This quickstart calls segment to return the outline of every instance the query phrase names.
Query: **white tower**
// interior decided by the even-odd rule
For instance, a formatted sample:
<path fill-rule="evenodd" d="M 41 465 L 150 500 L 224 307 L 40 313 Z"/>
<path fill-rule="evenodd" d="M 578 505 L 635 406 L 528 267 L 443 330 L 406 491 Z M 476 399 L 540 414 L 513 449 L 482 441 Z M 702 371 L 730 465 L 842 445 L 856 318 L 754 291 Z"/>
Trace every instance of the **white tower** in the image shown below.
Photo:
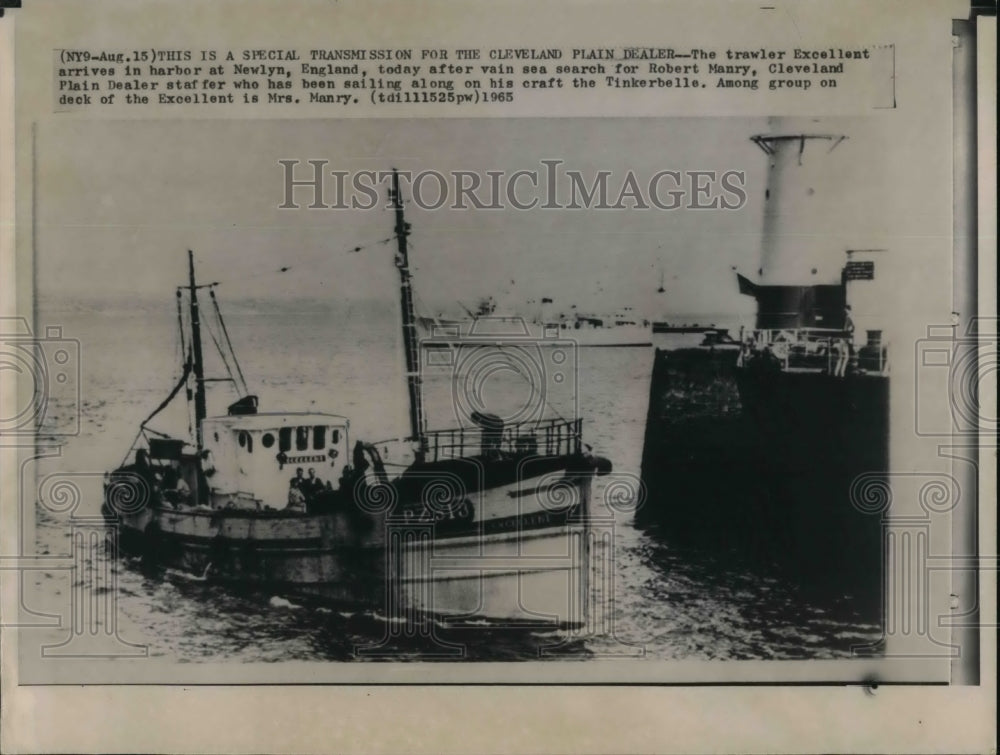
<path fill-rule="evenodd" d="M 843 239 L 845 224 L 851 222 L 838 209 L 840 196 L 850 188 L 845 182 L 843 166 L 838 164 L 845 136 L 837 134 L 783 132 L 753 137 L 753 141 L 768 155 L 769 161 L 766 190 L 760 277 L 760 284 L 766 286 L 796 286 L 839 285 L 845 258 Z"/>

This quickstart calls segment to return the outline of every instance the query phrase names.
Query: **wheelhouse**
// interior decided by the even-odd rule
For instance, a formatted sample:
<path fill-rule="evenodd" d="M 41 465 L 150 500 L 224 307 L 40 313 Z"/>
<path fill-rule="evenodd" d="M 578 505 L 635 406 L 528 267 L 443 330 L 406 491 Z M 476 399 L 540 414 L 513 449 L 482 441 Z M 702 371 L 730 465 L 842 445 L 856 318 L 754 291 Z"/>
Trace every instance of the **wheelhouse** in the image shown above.
<path fill-rule="evenodd" d="M 292 480 L 300 479 L 333 491 L 339 491 L 345 466 L 349 463 L 349 421 L 342 416 L 317 413 L 264 413 L 255 415 L 210 417 L 203 421 L 204 453 L 203 467 L 213 507 L 268 508 L 281 509 L 287 504 Z"/>

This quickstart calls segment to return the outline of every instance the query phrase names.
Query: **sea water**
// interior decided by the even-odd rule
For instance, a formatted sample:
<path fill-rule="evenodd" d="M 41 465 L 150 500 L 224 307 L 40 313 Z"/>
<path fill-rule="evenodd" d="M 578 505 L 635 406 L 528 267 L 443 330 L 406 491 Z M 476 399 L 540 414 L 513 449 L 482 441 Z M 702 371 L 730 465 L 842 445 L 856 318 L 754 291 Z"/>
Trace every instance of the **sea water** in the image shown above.
<path fill-rule="evenodd" d="M 675 544 L 667 530 L 634 527 L 634 505 L 657 506 L 665 502 L 642 499 L 617 507 L 614 523 L 613 583 L 603 599 L 599 632 L 565 635 L 479 626 L 461 632 L 466 658 L 477 660 L 627 657 L 664 660 L 839 658 L 851 655 L 852 647 L 877 641 L 880 627 L 864 622 L 839 595 L 806 598 L 798 586 L 710 548 Z M 32 501 L 45 496 L 25 485 L 23 510 L 33 518 L 36 553 L 55 556 L 69 553 L 71 519 L 100 512 L 102 473 L 124 461 L 141 422 L 158 406 L 177 381 L 188 342 L 181 343 L 176 311 L 162 303 L 130 302 L 103 305 L 62 301 L 41 304 L 34 327 L 61 326 L 62 337 L 79 341 L 79 393 L 51 391 L 40 431 L 41 442 L 60 444 L 59 455 L 43 453 L 31 470 L 37 485 L 62 477 L 73 482 L 80 496 L 58 507 Z M 230 302 L 225 321 L 248 388 L 260 397 L 260 411 L 322 411 L 348 416 L 352 441 L 399 437 L 407 432 L 406 393 L 399 348 L 400 328 L 396 311 L 379 302 Z M 514 341 L 493 352 L 466 349 L 426 358 L 424 387 L 429 428 L 458 427 L 470 408 L 486 408 L 504 417 L 584 418 L 584 441 L 615 464 L 613 475 L 595 481 L 594 496 L 600 501 L 611 484 L 637 489 L 652 363 L 650 348 L 574 348 L 570 339 L 541 344 Z M 212 583 L 210 576 L 168 572 L 147 577 L 136 561 L 118 560 L 109 565 L 115 572 L 119 634 L 164 661 L 354 661 L 360 648 L 382 642 L 390 619 L 380 611 L 337 606 L 303 606 L 283 595 L 237 593 Z M 33 612 L 64 614 L 73 588 L 87 583 L 79 572 L 40 569 L 26 573 L 24 589 Z M 214 341 L 226 344 L 208 306 L 203 306 L 206 365 L 209 376 L 226 377 L 235 367 L 218 359 Z M 172 433 L 187 433 L 191 416 L 182 393 L 149 426 Z M 210 384 L 209 413 L 221 413 L 236 396 L 225 382 Z M 427 657 L 422 643 L 398 641 L 389 657 L 418 660 Z M 553 636 L 564 641 L 562 653 L 539 656 L 540 647 L 553 644 Z M 33 630 L 60 642 L 66 629 Z M 78 568 L 100 568 L 88 558 Z"/>

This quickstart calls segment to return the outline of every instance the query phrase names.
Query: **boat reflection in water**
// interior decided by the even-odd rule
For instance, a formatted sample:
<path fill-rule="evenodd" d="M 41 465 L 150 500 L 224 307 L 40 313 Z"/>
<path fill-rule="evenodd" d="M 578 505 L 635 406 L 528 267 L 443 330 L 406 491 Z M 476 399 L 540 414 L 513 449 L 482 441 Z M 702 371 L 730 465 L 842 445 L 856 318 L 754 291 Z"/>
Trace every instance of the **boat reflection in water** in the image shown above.
<path fill-rule="evenodd" d="M 580 625 L 587 621 L 591 548 L 590 501 L 593 476 L 610 471 L 610 463 L 584 450 L 581 419 L 508 421 L 487 412 L 471 412 L 470 427 L 427 431 L 421 393 L 421 351 L 416 335 L 407 244 L 409 226 L 404 220 L 397 176 L 390 197 L 394 208 L 410 433 L 405 439 L 373 442 L 352 439 L 349 420 L 332 413 L 259 412 L 256 397 L 249 394 L 216 306 L 224 361 L 236 366 L 231 378 L 243 395 L 222 416 L 208 416 L 201 339 L 202 316 L 197 293 L 206 287 L 215 305 L 214 284 L 202 286 L 195 282 L 193 257 L 189 252 L 190 282 L 177 293 L 178 315 L 188 352 L 175 392 L 143 423 L 134 447 L 134 461 L 110 472 L 105 483 L 104 516 L 115 525 L 123 551 L 140 555 L 147 567 L 181 569 L 222 584 L 332 603 L 367 605 L 394 617 L 435 616 L 455 623 L 493 621 L 507 626 Z M 171 438 L 155 432 L 147 424 L 181 389 L 193 383 L 194 438 Z"/>

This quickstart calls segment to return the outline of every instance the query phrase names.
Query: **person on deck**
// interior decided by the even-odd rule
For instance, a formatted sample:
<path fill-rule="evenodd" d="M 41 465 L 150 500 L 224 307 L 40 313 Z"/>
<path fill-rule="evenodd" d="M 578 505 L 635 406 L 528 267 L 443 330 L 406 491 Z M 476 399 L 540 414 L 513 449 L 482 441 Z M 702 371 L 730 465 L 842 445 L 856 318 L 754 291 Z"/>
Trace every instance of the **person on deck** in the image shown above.
<path fill-rule="evenodd" d="M 844 314 L 844 321 L 843 330 L 852 340 L 855 328 L 851 315 L 851 305 L 845 305 Z"/>
<path fill-rule="evenodd" d="M 185 505 L 189 505 L 191 496 L 189 487 L 176 469 L 172 467 L 168 467 L 164 473 L 162 484 L 163 499 L 174 506 Z"/>
<path fill-rule="evenodd" d="M 324 487 L 323 481 L 317 477 L 315 468 L 309 468 L 308 473 L 309 477 L 300 485 L 307 499 L 311 499 L 316 497 L 323 491 Z"/>
<path fill-rule="evenodd" d="M 839 377 L 845 377 L 848 364 L 854 355 L 854 346 L 853 342 L 854 336 L 855 326 L 851 317 L 851 306 L 845 304 L 843 328 L 844 337 L 838 345 L 839 349 L 836 353 L 838 354 L 838 359 L 835 370 L 835 374 Z"/>
<path fill-rule="evenodd" d="M 285 510 L 287 511 L 306 512 L 306 498 L 302 490 L 293 478 L 289 489 L 288 500 Z"/>
<path fill-rule="evenodd" d="M 150 462 L 148 450 L 141 448 L 136 451 L 133 469 L 152 489 L 155 485 L 156 481 L 155 472 Z"/>
<path fill-rule="evenodd" d="M 303 468 L 299 467 L 296 468 L 295 477 L 291 478 L 290 484 L 292 487 L 296 487 L 301 489 L 305 481 Z"/>
<path fill-rule="evenodd" d="M 831 345 L 831 351 L 833 359 L 833 374 L 837 377 L 844 377 L 846 374 L 846 369 L 850 355 L 850 348 L 848 339 L 834 339 Z"/>
<path fill-rule="evenodd" d="M 178 499 L 178 503 L 186 505 L 191 503 L 191 493 L 190 488 L 182 476 L 178 475 L 176 481 L 175 492 Z"/>

